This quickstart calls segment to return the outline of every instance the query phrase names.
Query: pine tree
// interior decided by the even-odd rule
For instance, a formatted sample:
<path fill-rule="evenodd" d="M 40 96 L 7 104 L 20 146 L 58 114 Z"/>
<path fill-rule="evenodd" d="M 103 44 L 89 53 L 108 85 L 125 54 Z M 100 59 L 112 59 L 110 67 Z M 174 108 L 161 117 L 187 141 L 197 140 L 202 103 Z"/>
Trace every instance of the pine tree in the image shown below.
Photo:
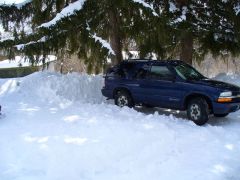
<path fill-rule="evenodd" d="M 21 44 L 15 47 L 28 56 L 39 55 L 41 54 L 46 55 L 52 52 L 54 52 L 59 55 L 64 54 L 67 52 L 70 54 L 77 53 L 81 58 L 85 59 L 90 71 L 93 70 L 98 71 L 98 68 L 105 64 L 108 57 L 112 57 L 112 63 L 115 64 L 122 60 L 122 52 L 126 41 L 141 33 L 141 28 L 139 28 L 139 20 L 135 22 L 135 20 L 140 19 L 145 25 L 147 19 L 144 17 L 151 16 L 149 17 L 155 16 L 152 7 L 143 1 L 127 0 L 104 0 L 100 1 L 96 0 L 80 0 L 76 1 L 62 0 L 54 0 L 50 1 L 44 0 L 33 0 L 20 8 L 15 6 L 0 6 L 0 13 L 6 15 L 1 17 L 5 29 L 8 30 L 8 24 L 4 24 L 5 20 L 17 23 L 26 21 L 26 19 L 31 18 L 31 22 L 33 33 L 26 35 L 26 34 L 17 40 L 18 38 L 6 44 L 7 40 L 2 43 L 2 47 L 13 48 L 11 47 L 17 44 Z M 9 19 L 9 14 L 14 14 L 17 16 Z M 31 7 L 29 14 L 25 13 L 28 8 Z M 15 17 L 21 17 L 20 21 Z M 71 11 L 74 7 L 76 11 Z M 24 16 L 19 16 L 23 13 L 24 11 Z"/>
<path fill-rule="evenodd" d="M 10 30 L 14 32 L 14 39 L 5 40 L 0 42 L 0 48 L 4 48 L 13 57 L 16 47 L 22 53 L 30 57 L 35 57 L 34 55 L 46 55 L 53 52 L 59 56 L 66 54 L 76 54 L 87 63 L 90 71 L 98 71 L 105 65 L 108 58 L 112 58 L 112 64 L 118 64 L 122 59 L 122 50 L 127 51 L 132 44 L 139 50 L 141 58 L 150 57 L 150 59 L 153 52 L 159 59 L 171 59 L 177 57 L 191 64 L 193 58 L 199 57 L 203 57 L 206 53 L 211 52 L 215 55 L 228 52 L 238 56 L 239 52 L 240 4 L 239 0 L 225 1 L 187 0 L 103 0 L 29 0 L 20 6 L 16 5 L 9 6 L 5 5 L 0 5 L 0 16 L 1 22 L 5 30 Z M 31 24 L 32 33 L 26 33 L 25 23 Z M 14 28 L 9 28 L 14 22 Z M 74 8 L 76 11 L 69 11 Z"/>
<path fill-rule="evenodd" d="M 205 54 L 209 52 L 213 53 L 214 55 L 218 55 L 225 51 L 230 53 L 234 55 L 238 55 L 240 51 L 239 50 L 240 41 L 239 36 L 239 30 L 240 26 L 239 25 L 240 19 L 238 7 L 239 7 L 239 0 L 234 0 L 230 1 L 226 0 L 220 1 L 214 1 L 200 0 L 196 1 L 192 0 L 175 0 L 163 1 L 160 3 L 156 0 L 152 1 L 157 9 L 161 9 L 162 13 L 167 17 L 167 24 L 170 29 L 171 34 L 169 34 L 172 38 L 174 43 L 168 43 L 173 48 L 168 48 L 172 51 L 177 48 L 177 52 L 182 60 L 190 64 L 192 63 L 193 57 L 204 57 Z"/>

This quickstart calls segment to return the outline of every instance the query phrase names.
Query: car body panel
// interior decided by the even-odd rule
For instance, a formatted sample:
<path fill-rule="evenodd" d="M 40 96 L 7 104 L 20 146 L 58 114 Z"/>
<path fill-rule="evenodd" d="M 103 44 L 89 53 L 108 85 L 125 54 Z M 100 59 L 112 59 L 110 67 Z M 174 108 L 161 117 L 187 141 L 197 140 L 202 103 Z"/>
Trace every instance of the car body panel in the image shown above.
<path fill-rule="evenodd" d="M 143 61 L 124 61 L 119 65 L 114 67 L 116 73 L 120 74 L 121 77 L 115 76 L 111 76 L 111 68 L 108 72 L 105 78 L 105 85 L 102 90 L 102 94 L 108 98 L 113 99 L 115 91 L 119 89 L 124 89 L 128 91 L 131 95 L 133 99 L 136 104 L 146 104 L 154 106 L 173 109 L 186 110 L 186 102 L 190 96 L 200 96 L 206 98 L 211 105 L 213 113 L 219 114 L 223 114 L 233 112 L 240 109 L 240 104 L 240 87 L 227 83 L 206 78 L 198 80 L 185 80 L 177 74 L 173 67 L 179 64 L 184 62 L 180 61 L 161 61 L 145 60 Z M 150 69 L 153 65 L 156 66 L 166 66 L 172 73 L 175 79 L 154 79 L 149 76 Z M 235 98 L 232 103 L 218 103 L 217 101 L 219 97 L 221 92 L 225 92 L 227 91 L 232 91 L 234 95 L 239 96 L 239 98 Z M 146 73 L 144 78 L 138 78 L 136 75 L 140 69 Z"/>

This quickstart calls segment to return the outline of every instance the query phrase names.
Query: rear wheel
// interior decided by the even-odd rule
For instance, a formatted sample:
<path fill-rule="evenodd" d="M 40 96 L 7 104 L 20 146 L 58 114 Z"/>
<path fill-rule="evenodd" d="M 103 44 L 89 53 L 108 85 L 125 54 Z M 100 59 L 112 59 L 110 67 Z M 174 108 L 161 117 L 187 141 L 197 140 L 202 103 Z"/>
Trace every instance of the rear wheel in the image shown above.
<path fill-rule="evenodd" d="M 225 117 L 230 113 L 226 113 L 224 114 L 214 114 L 215 117 Z"/>
<path fill-rule="evenodd" d="M 133 107 L 134 105 L 133 100 L 131 96 L 127 91 L 121 90 L 122 91 L 118 91 L 115 96 L 115 104 L 120 107 L 128 106 L 129 107 Z"/>
<path fill-rule="evenodd" d="M 188 104 L 187 113 L 188 118 L 194 122 L 195 124 L 200 125 L 204 125 L 209 119 L 209 108 L 207 103 L 205 99 L 201 98 L 195 98 L 191 100 L 190 100 Z"/>

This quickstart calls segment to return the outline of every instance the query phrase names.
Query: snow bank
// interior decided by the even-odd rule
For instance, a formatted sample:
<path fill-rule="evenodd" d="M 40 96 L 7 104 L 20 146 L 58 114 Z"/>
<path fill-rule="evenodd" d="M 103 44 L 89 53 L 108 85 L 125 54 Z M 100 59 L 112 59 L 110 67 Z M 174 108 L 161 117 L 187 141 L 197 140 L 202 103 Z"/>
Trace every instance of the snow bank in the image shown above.
<path fill-rule="evenodd" d="M 103 102 L 105 98 L 101 95 L 101 89 L 103 85 L 103 80 L 102 76 L 98 75 L 98 76 L 74 73 L 66 75 L 62 75 L 57 73 L 42 72 L 38 72 L 21 79 L 15 81 L 11 79 L 6 82 L 2 86 L 0 90 L 0 94 L 6 94 L 10 93 L 11 94 L 14 90 L 24 95 L 25 97 L 30 96 L 30 99 L 34 99 L 42 101 L 46 101 L 52 103 L 60 103 L 66 101 L 73 102 L 77 101 L 83 103 L 99 103 Z"/>
<path fill-rule="evenodd" d="M 221 73 L 217 75 L 214 79 L 221 81 L 227 82 L 233 84 L 240 86 L 240 74 L 231 74 Z"/>
<path fill-rule="evenodd" d="M 240 180 L 239 172 L 240 164 L 240 137 L 239 133 L 240 125 L 240 112 L 234 113 L 225 118 L 213 119 L 205 126 L 199 127 L 192 122 L 185 119 L 185 115 L 170 115 L 163 110 L 152 110 L 121 108 L 105 103 L 100 91 L 103 81 L 102 76 L 79 75 L 75 73 L 66 75 L 44 72 L 35 74 L 19 79 L 0 79 L 0 102 L 6 115 L 5 119 L 0 119 L 0 179 L 7 180 L 64 180 L 68 179 L 73 180 L 153 180 L 170 180 L 174 179 L 181 180 Z"/>

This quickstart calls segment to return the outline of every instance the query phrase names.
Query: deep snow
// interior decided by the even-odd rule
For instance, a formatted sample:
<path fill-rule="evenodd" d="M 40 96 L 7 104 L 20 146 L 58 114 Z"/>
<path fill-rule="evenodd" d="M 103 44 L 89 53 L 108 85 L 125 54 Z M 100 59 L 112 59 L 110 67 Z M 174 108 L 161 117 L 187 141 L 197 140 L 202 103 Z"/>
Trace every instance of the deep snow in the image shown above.
<path fill-rule="evenodd" d="M 156 109 L 144 109 L 140 107 L 133 109 L 116 107 L 102 97 L 100 90 L 103 84 L 102 76 L 94 76 L 74 74 L 63 75 L 44 72 L 46 73 L 38 73 L 19 79 L 0 79 L 0 103 L 2 104 L 5 117 L 0 120 L 0 180 L 7 180 L 129 180 L 166 180 L 170 179 L 187 180 L 240 180 L 240 136 L 239 132 L 240 126 L 240 112 L 234 113 L 225 118 L 219 119 L 214 118 L 205 126 L 199 127 L 190 121 L 186 120 L 186 114 L 175 111 Z M 216 79 L 222 79 L 240 84 L 239 76 L 231 76 L 221 75 Z"/>

